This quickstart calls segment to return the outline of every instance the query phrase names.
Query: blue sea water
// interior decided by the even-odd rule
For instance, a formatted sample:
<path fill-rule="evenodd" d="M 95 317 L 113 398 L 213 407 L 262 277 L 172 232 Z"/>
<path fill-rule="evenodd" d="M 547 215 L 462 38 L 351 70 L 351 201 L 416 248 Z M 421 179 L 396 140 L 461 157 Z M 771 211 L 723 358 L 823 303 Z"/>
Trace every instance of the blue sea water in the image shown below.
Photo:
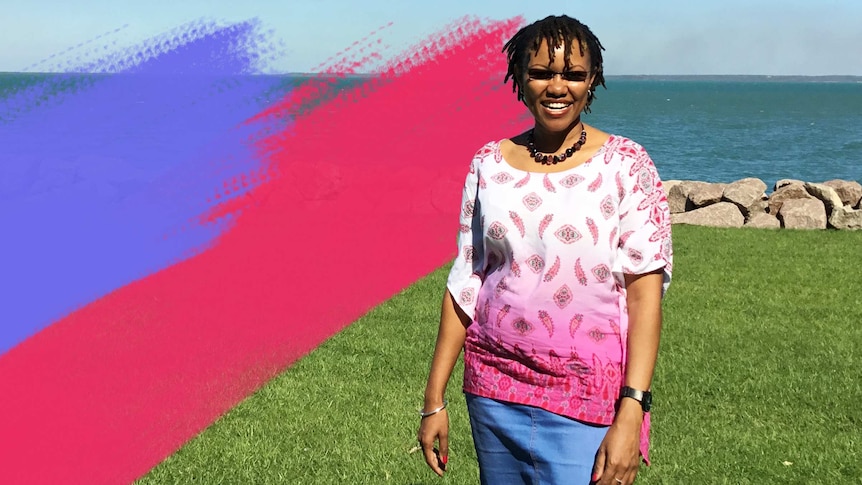
<path fill-rule="evenodd" d="M 730 182 L 745 177 L 758 177 L 766 182 L 770 191 L 777 180 L 787 178 L 818 182 L 838 178 L 862 182 L 862 82 L 812 82 L 697 80 L 609 79 L 606 90 L 599 88 L 587 122 L 606 131 L 626 136 L 645 146 L 656 164 L 663 179 L 688 179 L 715 182 Z"/>
<path fill-rule="evenodd" d="M 791 178 L 817 182 L 838 178 L 862 182 L 862 78 L 850 78 L 835 82 L 813 82 L 809 80 L 779 80 L 757 76 L 725 79 L 690 77 L 684 79 L 643 76 L 608 78 L 606 90 L 600 87 L 591 113 L 585 116 L 585 121 L 603 130 L 628 137 L 645 146 L 655 162 L 663 179 L 686 179 L 716 182 L 729 182 L 745 177 L 760 177 L 771 188 L 778 179 Z M 22 86 L 51 75 L 0 74 L 0 99 Z M 284 86 L 291 86 L 303 80 L 302 76 L 285 77 Z"/>

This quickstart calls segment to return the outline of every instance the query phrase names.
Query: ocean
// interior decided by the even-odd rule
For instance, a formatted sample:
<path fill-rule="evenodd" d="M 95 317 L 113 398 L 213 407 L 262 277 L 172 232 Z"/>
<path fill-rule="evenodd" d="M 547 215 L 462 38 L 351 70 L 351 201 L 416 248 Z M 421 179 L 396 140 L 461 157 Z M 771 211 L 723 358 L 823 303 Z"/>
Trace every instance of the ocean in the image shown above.
<path fill-rule="evenodd" d="M 741 81 L 707 80 L 610 79 L 607 91 L 600 88 L 587 122 L 607 131 L 627 136 L 644 145 L 654 160 L 663 179 L 689 179 L 716 182 L 729 182 L 745 177 L 756 177 L 766 181 L 770 191 L 776 180 L 787 178 L 818 182 L 835 178 L 862 181 L 862 82 L 787 82 L 762 79 Z"/>
<path fill-rule="evenodd" d="M 607 78 L 607 89 L 599 88 L 591 113 L 584 117 L 586 122 L 606 131 L 631 138 L 646 147 L 654 160 L 663 179 L 686 179 L 716 182 L 729 182 L 745 177 L 758 177 L 766 182 L 770 190 L 778 179 L 789 178 L 818 182 L 835 178 L 862 181 L 862 78 L 842 78 L 827 81 L 802 78 L 774 78 L 763 76 L 728 77 L 708 77 L 624 76 Z M 50 75 L 0 74 L 0 100 L 20 87 Z M 284 86 L 296 85 L 304 77 L 284 77 Z"/>

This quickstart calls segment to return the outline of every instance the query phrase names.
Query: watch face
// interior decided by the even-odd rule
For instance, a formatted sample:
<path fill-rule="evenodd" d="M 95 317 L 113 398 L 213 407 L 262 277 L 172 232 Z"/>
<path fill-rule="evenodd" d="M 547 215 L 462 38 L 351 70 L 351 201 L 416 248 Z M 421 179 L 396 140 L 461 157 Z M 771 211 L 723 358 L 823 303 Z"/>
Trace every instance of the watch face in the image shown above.
<path fill-rule="evenodd" d="M 649 412 L 651 408 L 652 401 L 652 397 L 650 392 L 645 392 L 643 396 L 642 405 L 642 407 L 645 412 Z"/>

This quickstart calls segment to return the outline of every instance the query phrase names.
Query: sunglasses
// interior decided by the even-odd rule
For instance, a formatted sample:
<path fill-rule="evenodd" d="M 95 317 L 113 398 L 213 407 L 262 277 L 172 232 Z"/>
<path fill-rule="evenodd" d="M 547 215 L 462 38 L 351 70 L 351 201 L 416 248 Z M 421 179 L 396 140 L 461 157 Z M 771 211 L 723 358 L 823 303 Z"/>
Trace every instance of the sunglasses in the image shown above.
<path fill-rule="evenodd" d="M 559 72 L 543 69 L 529 69 L 527 73 L 530 80 L 543 81 L 551 81 L 556 75 L 560 75 L 563 80 L 568 82 L 577 83 L 586 81 L 590 73 L 587 71 L 569 71 Z"/>

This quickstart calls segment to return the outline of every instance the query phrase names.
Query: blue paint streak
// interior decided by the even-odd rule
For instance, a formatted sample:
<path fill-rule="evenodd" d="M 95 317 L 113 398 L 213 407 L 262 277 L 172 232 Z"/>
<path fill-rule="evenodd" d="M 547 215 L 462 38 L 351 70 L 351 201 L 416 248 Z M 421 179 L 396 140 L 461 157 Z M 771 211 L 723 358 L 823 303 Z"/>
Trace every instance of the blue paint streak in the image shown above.
<path fill-rule="evenodd" d="M 281 79 L 265 76 L 251 76 L 263 58 L 257 52 L 268 50 L 268 39 L 258 33 L 257 23 L 249 22 L 224 27 L 202 24 L 192 25 L 142 46 L 114 54 L 85 68 L 90 72 L 119 71 L 123 74 L 98 76 L 82 82 L 79 76 L 61 75 L 0 101 L 0 141 L 0 330 L 0 355 L 56 320 L 122 286 L 181 261 L 199 251 L 230 226 L 230 217 L 213 224 L 200 225 L 198 217 L 212 207 L 226 180 L 263 169 L 248 141 L 266 127 L 242 123 L 286 92 Z M 219 200 L 242 196 L 247 187 Z M 71 78 L 74 88 L 60 90 Z"/>

